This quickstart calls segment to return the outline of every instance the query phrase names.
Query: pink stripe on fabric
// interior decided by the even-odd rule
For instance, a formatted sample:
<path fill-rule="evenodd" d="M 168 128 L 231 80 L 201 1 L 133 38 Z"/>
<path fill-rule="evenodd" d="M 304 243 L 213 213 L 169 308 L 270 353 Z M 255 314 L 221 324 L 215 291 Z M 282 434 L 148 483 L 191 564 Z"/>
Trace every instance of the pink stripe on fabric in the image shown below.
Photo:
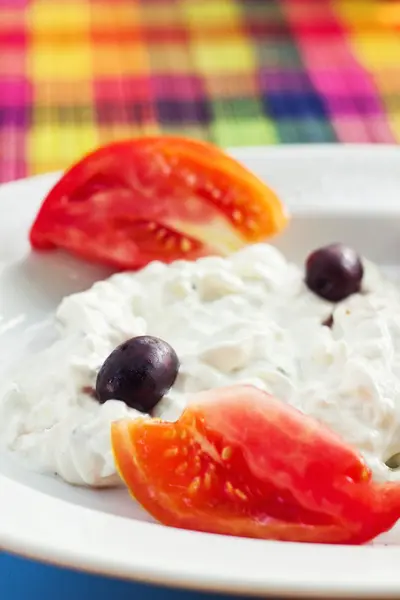
<path fill-rule="evenodd" d="M 387 118 L 384 106 L 372 76 L 366 71 L 353 54 L 348 38 L 349 34 L 335 15 L 332 3 L 328 0 L 324 9 L 325 18 L 331 22 L 337 22 L 334 35 L 325 37 L 311 35 L 303 32 L 301 27 L 296 27 L 296 21 L 292 12 L 296 4 L 293 0 L 283 0 L 282 4 L 286 9 L 288 20 L 292 22 L 297 42 L 297 46 L 307 70 L 310 80 L 320 94 L 331 117 L 331 123 L 340 141 L 346 143 L 358 142 L 371 143 L 394 143 L 396 139 Z"/>

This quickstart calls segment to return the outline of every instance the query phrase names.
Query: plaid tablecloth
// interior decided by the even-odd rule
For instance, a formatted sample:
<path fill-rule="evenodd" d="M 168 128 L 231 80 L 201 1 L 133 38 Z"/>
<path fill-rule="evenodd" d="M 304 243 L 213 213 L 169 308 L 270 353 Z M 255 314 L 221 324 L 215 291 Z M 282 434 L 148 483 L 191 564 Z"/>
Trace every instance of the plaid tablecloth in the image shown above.
<path fill-rule="evenodd" d="M 99 144 L 116 138 L 161 132 L 172 132 L 209 139 L 223 146 L 323 142 L 397 142 L 400 138 L 400 0 L 0 0 L 0 181 L 64 167 L 83 153 Z"/>

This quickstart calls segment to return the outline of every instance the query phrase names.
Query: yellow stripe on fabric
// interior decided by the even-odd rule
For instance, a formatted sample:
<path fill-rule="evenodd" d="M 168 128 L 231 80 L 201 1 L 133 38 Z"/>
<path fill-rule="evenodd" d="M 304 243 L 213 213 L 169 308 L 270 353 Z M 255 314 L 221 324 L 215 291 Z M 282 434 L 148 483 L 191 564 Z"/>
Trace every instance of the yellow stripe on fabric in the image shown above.
<path fill-rule="evenodd" d="M 377 21 L 377 16 L 379 8 L 379 4 L 382 4 L 381 0 L 378 2 L 373 1 L 345 0 L 335 0 L 334 4 L 338 13 L 346 23 L 360 28 L 368 24 L 375 24 Z"/>
<path fill-rule="evenodd" d="M 399 105 L 400 91 L 400 65 L 396 68 L 392 68 L 384 69 L 377 71 L 374 75 L 374 79 L 379 91 L 383 94 L 393 102 Z"/>
<path fill-rule="evenodd" d="M 149 53 L 150 54 L 149 58 L 151 70 L 156 76 L 159 73 L 172 75 L 181 74 L 192 74 L 194 63 L 192 55 L 187 46 L 177 43 L 159 44 L 153 43 Z"/>
<path fill-rule="evenodd" d="M 93 67 L 95 76 L 100 77 L 119 77 L 143 75 L 149 71 L 148 58 L 146 49 L 142 44 L 125 42 L 118 44 L 114 43 L 104 44 L 99 44 L 94 50 L 94 62 Z"/>
<path fill-rule="evenodd" d="M 260 93 L 259 84 L 256 71 L 253 72 L 240 74 L 240 76 L 226 74 L 222 77 L 215 76 L 207 78 L 205 87 L 209 96 L 212 98 L 220 99 L 228 101 L 232 98 L 237 98 L 246 97 L 254 99 L 256 102 L 260 97 Z"/>
<path fill-rule="evenodd" d="M 400 38 L 398 34 L 386 32 L 379 34 L 366 34 L 355 32 L 352 36 L 352 44 L 353 48 L 368 70 L 375 70 L 387 67 L 398 67 L 400 54 Z"/>
<path fill-rule="evenodd" d="M 388 122 L 394 135 L 396 142 L 399 143 L 400 141 L 400 110 L 397 106 L 396 108 L 392 109 L 390 113 L 388 111 L 387 120 Z M 388 105 L 388 110 L 390 110 Z"/>
<path fill-rule="evenodd" d="M 140 5 L 140 22 L 147 26 L 165 26 L 169 25 L 175 27 L 181 25 L 180 21 L 184 11 L 180 9 L 180 5 L 174 5 L 174 3 L 160 4 L 156 6 L 153 3 L 147 4 L 143 1 Z"/>
<path fill-rule="evenodd" d="M 205 140 L 206 141 L 210 141 L 210 136 L 208 131 L 204 127 L 193 125 L 185 125 L 184 133 L 181 126 L 163 125 L 163 133 L 165 134 L 182 136 Z"/>
<path fill-rule="evenodd" d="M 61 3 L 50 0 L 36 0 L 28 5 L 27 16 L 30 24 L 31 38 L 28 73 L 33 85 L 33 104 L 32 123 L 27 138 L 27 160 L 30 172 L 35 173 L 64 168 L 98 145 L 99 139 L 93 107 L 94 101 L 92 84 L 93 76 L 92 49 L 90 35 L 90 12 L 89 3 L 85 0 L 65 2 Z"/>
<path fill-rule="evenodd" d="M 246 146 L 271 144 L 275 144 L 279 142 L 276 129 L 274 123 L 267 118 L 258 117 L 253 119 L 249 118 L 239 120 L 223 119 L 220 118 L 211 124 L 212 139 L 217 145 L 232 146 Z"/>
<path fill-rule="evenodd" d="M 393 27 L 400 27 L 400 2 L 396 2 L 385 2 L 379 3 L 379 8 L 377 11 L 377 20 L 379 23 Z"/>
<path fill-rule="evenodd" d="M 256 62 L 252 45 L 250 40 L 241 29 L 242 25 L 241 13 L 237 2 L 233 0 L 222 0 L 217 3 L 212 0 L 183 0 L 181 5 L 186 24 L 190 32 L 191 44 L 191 55 L 195 69 L 201 73 L 208 75 L 219 73 L 229 74 L 234 73 L 247 73 L 253 71 L 256 67 Z M 209 38 L 206 32 L 214 28 L 229 31 L 224 36 L 223 32 L 219 37 Z"/>
<path fill-rule="evenodd" d="M 39 37 L 44 34 L 49 33 L 54 36 L 58 33 L 63 33 L 68 32 L 77 36 L 82 33 L 84 36 L 87 31 L 88 21 L 88 7 L 86 2 L 81 0 L 73 0 L 70 2 L 61 4 L 57 1 L 45 0 L 35 0 L 29 3 L 29 19 L 31 30 L 35 37 Z"/>
<path fill-rule="evenodd" d="M 349 33 L 348 41 L 355 58 L 368 73 L 377 90 L 377 94 L 382 104 L 382 113 L 381 118 L 386 121 L 395 139 L 400 142 L 400 111 L 397 107 L 397 101 L 398 91 L 393 96 L 393 81 L 400 77 L 400 67 L 399 63 L 400 51 L 400 38 L 392 22 L 387 19 L 389 5 L 384 2 L 374 0 L 369 2 L 353 2 L 353 0 L 336 0 L 335 7 L 338 15 Z M 395 8 L 400 16 L 400 0 L 398 0 L 390 6 L 392 16 Z"/>
<path fill-rule="evenodd" d="M 140 27 L 141 21 L 139 17 L 137 5 L 130 0 L 122 3 L 115 3 L 111 0 L 107 0 L 103 3 L 91 3 L 90 17 L 92 29 L 110 29 L 110 27 L 117 32 L 131 31 Z"/>
<path fill-rule="evenodd" d="M 81 80 L 85 81 L 90 77 L 92 72 L 91 49 L 90 45 L 86 42 L 68 46 L 63 46 L 55 47 L 49 44 L 32 45 L 29 65 L 29 69 L 32 80 L 39 85 L 40 79 L 53 80 L 55 84 L 59 81 L 76 81 Z"/>
<path fill-rule="evenodd" d="M 149 62 L 148 49 L 142 38 L 140 12 L 137 4 L 133 2 L 127 2 L 116 4 L 109 2 L 107 3 L 93 4 L 91 10 L 92 44 L 94 56 L 94 76 L 98 78 L 114 76 L 120 78 L 141 75 L 149 72 Z"/>
<path fill-rule="evenodd" d="M 392 29 L 400 24 L 400 0 L 365 0 L 361 1 L 353 0 L 336 0 L 335 5 L 340 15 L 345 22 L 357 29 L 362 29 L 368 27 L 374 29 L 380 26 L 387 26 Z"/>
<path fill-rule="evenodd" d="M 209 74 L 222 73 L 229 75 L 231 73 L 247 73 L 256 68 L 255 59 L 252 47 L 244 37 L 239 35 L 237 37 L 219 41 L 195 40 L 192 41 L 192 56 L 195 64 L 199 71 Z"/>
<path fill-rule="evenodd" d="M 39 123 L 31 128 L 28 139 L 27 154 L 28 162 L 31 173 L 38 173 L 60 169 L 71 164 L 80 158 L 89 151 L 95 148 L 99 142 L 99 136 L 96 128 L 93 124 L 85 123 L 56 124 L 51 122 L 50 119 L 45 123 Z"/>
<path fill-rule="evenodd" d="M 386 26 L 379 17 L 383 2 L 353 2 L 353 0 L 336 0 L 335 5 L 337 13 L 347 28 L 350 32 L 349 39 L 351 45 L 357 56 L 367 70 L 376 70 L 388 67 L 399 65 L 400 49 L 400 38 L 398 32 L 391 26 Z"/>
<path fill-rule="evenodd" d="M 133 124 L 122 124 L 114 123 L 109 125 L 99 126 L 98 132 L 99 136 L 99 143 L 100 145 L 115 141 L 134 138 L 136 137 L 156 135 L 161 133 L 159 125 L 155 123 L 151 124 L 145 124 L 140 126 L 136 126 Z"/>
<path fill-rule="evenodd" d="M 28 15 L 31 31 L 31 44 L 29 68 L 31 79 L 37 84 L 42 80 L 69 80 L 73 81 L 90 79 L 92 73 L 91 50 L 89 35 L 89 12 L 87 3 L 82 1 L 59 5 L 48 0 L 39 0 L 29 4 Z M 59 29 L 64 34 L 58 38 L 56 34 Z"/>
<path fill-rule="evenodd" d="M 184 16 L 188 25 L 194 29 L 200 29 L 204 27 L 211 27 L 217 25 L 222 25 L 231 24 L 240 25 L 241 21 L 241 12 L 238 3 L 232 0 L 183 0 L 181 4 Z"/>
<path fill-rule="evenodd" d="M 67 106 L 71 107 L 78 106 L 92 106 L 93 100 L 92 82 L 90 79 L 82 81 L 55 81 L 51 80 L 41 80 L 37 86 L 34 81 L 35 101 L 35 106 L 43 107 L 52 106 Z"/>

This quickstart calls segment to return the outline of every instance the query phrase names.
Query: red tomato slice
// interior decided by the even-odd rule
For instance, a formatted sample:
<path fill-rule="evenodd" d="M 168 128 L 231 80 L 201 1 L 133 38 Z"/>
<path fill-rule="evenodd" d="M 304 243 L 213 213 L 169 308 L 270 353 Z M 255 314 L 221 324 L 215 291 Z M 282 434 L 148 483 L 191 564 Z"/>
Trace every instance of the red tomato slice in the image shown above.
<path fill-rule="evenodd" d="M 302 414 L 289 406 L 250 386 L 235 386 L 199 394 L 176 423 L 164 423 L 156 420 L 140 419 L 115 423 L 112 428 L 112 442 L 117 468 L 133 496 L 159 521 L 171 526 L 232 535 L 304 542 L 337 543 L 363 543 L 391 527 L 400 515 L 399 485 L 389 503 L 383 500 L 385 494 L 371 482 L 371 475 L 360 456 L 336 435 L 313 419 Z"/>
<path fill-rule="evenodd" d="M 157 258 L 167 263 L 182 257 L 192 259 L 211 253 L 224 254 L 240 248 L 247 243 L 260 241 L 280 231 L 287 222 L 286 212 L 275 194 L 247 169 L 215 147 L 206 143 L 176 137 L 150 137 L 118 142 L 101 148 L 90 154 L 71 168 L 48 194 L 31 229 L 30 240 L 34 249 L 45 250 L 60 247 L 90 260 L 104 263 L 120 269 L 136 269 Z"/>

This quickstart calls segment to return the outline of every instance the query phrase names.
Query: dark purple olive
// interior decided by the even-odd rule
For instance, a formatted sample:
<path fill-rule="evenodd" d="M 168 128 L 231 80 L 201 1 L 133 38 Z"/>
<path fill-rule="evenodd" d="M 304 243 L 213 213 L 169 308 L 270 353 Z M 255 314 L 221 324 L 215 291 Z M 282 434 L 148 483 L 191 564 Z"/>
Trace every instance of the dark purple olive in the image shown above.
<path fill-rule="evenodd" d="M 116 399 L 125 402 L 128 406 L 147 413 L 151 411 L 171 387 L 174 383 L 178 373 L 179 361 L 176 352 L 168 343 L 156 337 L 150 336 L 138 336 L 127 341 L 116 348 L 105 361 L 98 374 L 96 382 L 96 392 L 99 402 L 103 403 L 110 399 Z"/>
<path fill-rule="evenodd" d="M 358 255 L 352 248 L 339 244 L 333 244 L 317 250 L 310 254 L 306 262 L 306 283 L 309 289 L 322 298 L 332 302 L 338 302 L 346 298 L 351 295 L 360 291 L 363 274 L 363 265 Z"/>
<path fill-rule="evenodd" d="M 331 315 L 325 319 L 322 324 L 324 326 L 328 328 L 332 329 L 332 328 L 334 324 L 334 320 L 333 315 Z"/>

